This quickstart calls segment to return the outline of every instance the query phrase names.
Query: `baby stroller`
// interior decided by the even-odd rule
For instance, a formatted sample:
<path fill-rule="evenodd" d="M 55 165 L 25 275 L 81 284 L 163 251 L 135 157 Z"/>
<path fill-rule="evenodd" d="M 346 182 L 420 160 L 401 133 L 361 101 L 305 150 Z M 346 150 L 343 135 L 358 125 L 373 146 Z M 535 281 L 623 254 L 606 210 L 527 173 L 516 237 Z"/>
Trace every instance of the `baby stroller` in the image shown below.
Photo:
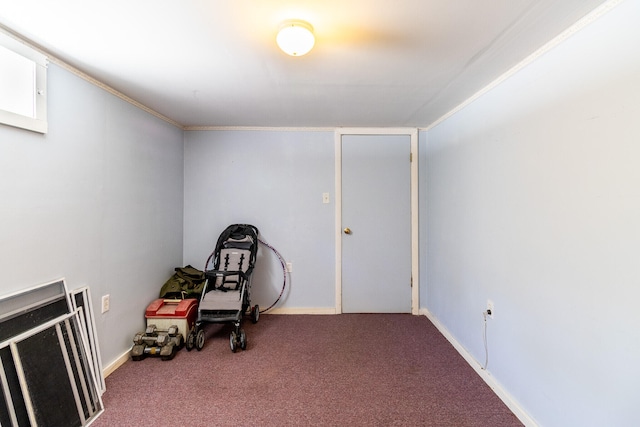
<path fill-rule="evenodd" d="M 227 227 L 219 237 L 214 251 L 210 256 L 205 266 L 205 283 L 198 309 L 198 315 L 196 323 L 195 346 L 198 351 L 204 347 L 204 334 L 203 323 L 232 323 L 235 327 L 230 336 L 230 346 L 233 353 L 239 347 L 244 350 L 247 344 L 246 334 L 241 327 L 242 318 L 249 308 L 252 322 L 257 324 L 259 317 L 259 305 L 251 306 L 250 294 L 251 288 L 251 275 L 255 265 L 258 246 L 258 229 L 252 225 L 242 224 L 234 224 Z M 208 269 L 213 257 L 213 269 Z"/>

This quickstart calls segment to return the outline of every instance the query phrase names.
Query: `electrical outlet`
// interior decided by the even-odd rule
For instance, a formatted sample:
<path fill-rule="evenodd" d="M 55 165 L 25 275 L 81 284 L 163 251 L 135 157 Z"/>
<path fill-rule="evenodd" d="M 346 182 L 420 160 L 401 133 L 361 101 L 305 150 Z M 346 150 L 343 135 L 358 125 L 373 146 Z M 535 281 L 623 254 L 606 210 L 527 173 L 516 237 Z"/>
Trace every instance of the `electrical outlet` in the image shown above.
<path fill-rule="evenodd" d="M 487 300 L 487 313 L 488 317 L 493 319 L 495 313 L 494 304 L 492 300 Z"/>
<path fill-rule="evenodd" d="M 103 296 L 102 297 L 102 307 L 101 312 L 104 313 L 110 310 L 110 295 L 108 294 Z"/>
<path fill-rule="evenodd" d="M 292 264 L 291 262 L 287 262 L 286 264 L 286 268 L 287 272 L 291 273 L 292 271 Z"/>

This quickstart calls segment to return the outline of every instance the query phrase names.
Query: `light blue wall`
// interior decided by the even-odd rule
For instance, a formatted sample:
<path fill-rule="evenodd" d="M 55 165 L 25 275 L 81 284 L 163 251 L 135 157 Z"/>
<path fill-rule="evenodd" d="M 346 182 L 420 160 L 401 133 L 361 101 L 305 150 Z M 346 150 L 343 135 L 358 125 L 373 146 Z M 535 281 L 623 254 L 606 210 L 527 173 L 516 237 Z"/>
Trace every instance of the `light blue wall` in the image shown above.
<path fill-rule="evenodd" d="M 0 265 L 2 272 L 0 294 L 7 294 L 64 277 L 70 290 L 89 285 L 92 296 L 103 361 L 107 365 L 130 348 L 133 335 L 144 326 L 144 309 L 171 272 L 182 260 L 183 138 L 181 130 L 158 119 L 51 63 L 48 72 L 48 89 L 49 133 L 44 135 L 1 125 L 0 131 Z M 109 312 L 100 315 L 100 296 L 110 293 L 111 307 Z"/>
<path fill-rule="evenodd" d="M 640 2 L 628 0 L 450 118 L 422 135 L 426 149 L 426 171 L 421 178 L 427 194 L 427 273 L 423 287 L 427 309 L 481 365 L 485 360 L 482 332 L 483 312 L 488 298 L 495 302 L 495 318 L 488 323 L 489 372 L 541 426 L 640 426 L 640 311 L 637 306 L 640 299 L 640 90 Z"/>
<path fill-rule="evenodd" d="M 335 166 L 334 131 L 244 131 L 191 131 L 185 133 L 184 263 L 203 269 L 207 258 L 214 249 L 217 239 L 226 226 L 233 223 L 249 223 L 258 227 L 262 239 L 277 249 L 285 259 L 293 264 L 290 287 L 277 307 L 291 309 L 306 308 L 335 309 L 335 193 Z M 275 255 L 261 245 L 253 279 L 253 302 L 265 308 L 273 303 L 281 291 L 283 278 L 282 269 Z M 322 204 L 322 195 L 325 191 L 331 195 L 329 204 Z"/>

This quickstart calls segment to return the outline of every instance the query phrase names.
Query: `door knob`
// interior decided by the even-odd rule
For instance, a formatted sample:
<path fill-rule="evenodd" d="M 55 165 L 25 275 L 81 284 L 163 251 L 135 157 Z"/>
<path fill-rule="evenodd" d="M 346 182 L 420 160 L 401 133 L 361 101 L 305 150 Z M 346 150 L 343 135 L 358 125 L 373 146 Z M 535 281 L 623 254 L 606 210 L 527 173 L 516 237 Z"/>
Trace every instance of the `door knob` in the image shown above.
<path fill-rule="evenodd" d="M 344 229 L 344 233 L 347 234 L 351 234 L 351 232 L 350 227 L 349 229 L 348 227 Z"/>

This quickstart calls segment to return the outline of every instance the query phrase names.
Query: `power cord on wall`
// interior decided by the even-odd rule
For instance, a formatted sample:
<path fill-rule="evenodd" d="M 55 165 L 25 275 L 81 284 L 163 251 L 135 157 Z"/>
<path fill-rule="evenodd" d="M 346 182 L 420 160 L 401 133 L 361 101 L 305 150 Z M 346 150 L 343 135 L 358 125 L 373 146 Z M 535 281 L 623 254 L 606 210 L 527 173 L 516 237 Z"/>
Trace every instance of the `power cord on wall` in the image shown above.
<path fill-rule="evenodd" d="M 482 369 L 485 370 L 487 369 L 489 361 L 488 345 L 487 338 L 487 316 L 491 315 L 491 310 L 487 310 L 483 311 L 483 317 L 484 321 L 483 330 L 483 338 L 485 353 L 485 363 Z"/>

